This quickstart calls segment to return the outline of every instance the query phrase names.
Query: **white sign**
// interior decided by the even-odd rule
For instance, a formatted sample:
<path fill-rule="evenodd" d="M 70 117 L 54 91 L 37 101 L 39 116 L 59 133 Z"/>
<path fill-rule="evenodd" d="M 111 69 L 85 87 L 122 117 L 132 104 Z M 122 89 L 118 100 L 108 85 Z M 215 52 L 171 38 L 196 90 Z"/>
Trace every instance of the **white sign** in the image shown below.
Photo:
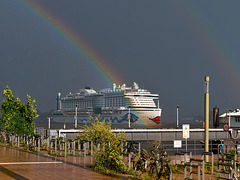
<path fill-rule="evenodd" d="M 188 138 L 190 137 L 189 128 L 190 130 L 190 125 L 188 124 L 183 124 L 182 126 L 183 134 L 183 138 L 187 139 Z"/>
<path fill-rule="evenodd" d="M 182 146 L 182 141 L 180 140 L 174 140 L 174 148 L 181 148 Z"/>

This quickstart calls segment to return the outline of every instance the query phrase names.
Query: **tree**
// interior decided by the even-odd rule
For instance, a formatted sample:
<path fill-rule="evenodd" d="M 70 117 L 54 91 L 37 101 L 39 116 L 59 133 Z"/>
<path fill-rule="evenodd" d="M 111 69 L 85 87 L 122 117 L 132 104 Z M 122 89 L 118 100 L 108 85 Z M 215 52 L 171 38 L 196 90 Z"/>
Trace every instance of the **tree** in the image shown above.
<path fill-rule="evenodd" d="M 31 96 L 27 93 L 27 102 L 26 104 L 22 103 L 20 99 L 18 98 L 14 98 L 13 92 L 9 89 L 8 85 L 5 90 L 3 92 L 3 96 L 4 100 L 2 101 L 1 110 L 2 117 L 1 118 L 1 122 L 2 130 L 6 132 L 12 133 L 16 133 L 17 135 L 21 135 L 25 134 L 34 135 L 34 131 L 35 125 L 34 120 L 38 117 L 36 109 L 35 100 L 32 100 Z"/>
<path fill-rule="evenodd" d="M 92 123 L 91 124 L 87 124 L 82 128 L 84 129 L 82 133 L 80 133 L 80 139 L 85 140 L 92 141 L 95 147 L 97 147 L 100 142 L 103 145 L 99 152 L 95 155 L 95 161 L 93 165 L 93 169 L 99 171 L 107 171 L 112 170 L 118 172 L 123 172 L 125 167 L 122 161 L 121 160 L 121 150 L 122 146 L 126 140 L 126 136 L 124 133 L 114 134 L 111 130 L 111 125 L 110 123 L 106 124 L 105 121 L 101 122 L 96 118 L 91 118 Z"/>

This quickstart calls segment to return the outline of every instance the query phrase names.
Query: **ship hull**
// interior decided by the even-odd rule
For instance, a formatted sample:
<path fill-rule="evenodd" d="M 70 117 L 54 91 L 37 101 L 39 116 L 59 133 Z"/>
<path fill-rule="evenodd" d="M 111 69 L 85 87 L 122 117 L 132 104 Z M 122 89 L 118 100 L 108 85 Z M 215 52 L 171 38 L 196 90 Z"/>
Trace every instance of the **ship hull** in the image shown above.
<path fill-rule="evenodd" d="M 91 116 L 94 120 L 97 117 L 100 122 L 103 122 L 105 119 L 105 122 L 111 122 L 111 127 L 114 128 L 130 128 L 142 128 L 160 128 L 161 126 L 160 120 L 161 118 L 161 109 L 155 108 L 157 109 L 146 109 L 130 110 L 130 124 L 129 121 L 129 110 L 127 109 L 118 111 L 113 113 L 91 114 L 78 114 L 77 117 L 77 122 L 78 126 L 81 126 L 87 123 L 91 123 Z M 73 123 L 74 125 L 75 121 L 74 114 L 63 114 L 59 113 L 57 114 L 53 114 L 53 119 L 52 117 L 53 122 L 64 123 Z"/>

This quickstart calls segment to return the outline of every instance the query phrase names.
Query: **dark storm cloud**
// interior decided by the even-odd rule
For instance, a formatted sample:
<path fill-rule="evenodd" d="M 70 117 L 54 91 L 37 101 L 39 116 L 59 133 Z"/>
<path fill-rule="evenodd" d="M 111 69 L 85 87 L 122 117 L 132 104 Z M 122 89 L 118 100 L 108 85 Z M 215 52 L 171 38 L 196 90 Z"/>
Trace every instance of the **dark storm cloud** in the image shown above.
<path fill-rule="evenodd" d="M 239 56 L 239 25 L 238 21 L 239 13 L 239 2 L 210 1 L 192 2 L 170 1 L 98 1 L 94 0 L 84 1 L 67 1 L 63 0 L 53 1 L 41 0 L 40 4 L 45 7 L 55 16 L 67 24 L 90 44 L 119 75 L 125 80 L 127 85 L 131 85 L 134 81 L 138 82 L 140 87 L 148 88 L 151 92 L 160 94 L 160 104 L 163 110 L 163 117 L 170 117 L 175 118 L 176 105 L 181 104 L 180 115 L 193 116 L 203 115 L 204 76 L 210 75 L 210 108 L 218 104 L 223 112 L 227 108 L 239 108 L 239 99 L 232 89 L 228 79 L 228 74 L 222 70 L 222 66 L 214 61 L 215 55 L 208 45 L 207 39 L 211 40 L 221 51 L 226 51 L 235 58 L 231 59 L 225 57 L 226 61 L 233 62 L 239 67 L 237 60 Z M 27 92 L 37 100 L 37 105 L 41 111 L 48 111 L 55 108 L 56 93 L 61 91 L 63 95 L 71 91 L 73 92 L 89 84 L 97 89 L 105 88 L 104 81 L 99 73 L 71 48 L 69 44 L 65 43 L 52 31 L 33 14 L 26 13 L 23 9 L 7 1 L 0 1 L 0 39 L 0 92 L 8 85 L 12 89 L 16 96 L 25 99 Z"/>

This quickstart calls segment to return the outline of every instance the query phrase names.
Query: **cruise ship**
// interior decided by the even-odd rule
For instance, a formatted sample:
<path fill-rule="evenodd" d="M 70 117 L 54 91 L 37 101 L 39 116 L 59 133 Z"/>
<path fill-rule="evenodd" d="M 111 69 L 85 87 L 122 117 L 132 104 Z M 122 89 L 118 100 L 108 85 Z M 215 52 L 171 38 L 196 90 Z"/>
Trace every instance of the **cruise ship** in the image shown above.
<path fill-rule="evenodd" d="M 63 97 L 58 92 L 57 99 L 57 108 L 52 117 L 53 122 L 72 123 L 77 127 L 90 122 L 90 117 L 98 117 L 99 121 L 111 122 L 112 128 L 160 128 L 161 113 L 161 109 L 159 107 L 159 94 L 153 94 L 149 91 L 143 88 L 139 88 L 138 84 L 134 82 L 132 86 L 128 88 L 124 83 L 122 86 L 114 84 L 112 88 L 103 89 L 99 91 L 96 91 L 90 87 L 85 87 L 85 89 L 81 89 L 75 93 L 70 93 Z"/>

